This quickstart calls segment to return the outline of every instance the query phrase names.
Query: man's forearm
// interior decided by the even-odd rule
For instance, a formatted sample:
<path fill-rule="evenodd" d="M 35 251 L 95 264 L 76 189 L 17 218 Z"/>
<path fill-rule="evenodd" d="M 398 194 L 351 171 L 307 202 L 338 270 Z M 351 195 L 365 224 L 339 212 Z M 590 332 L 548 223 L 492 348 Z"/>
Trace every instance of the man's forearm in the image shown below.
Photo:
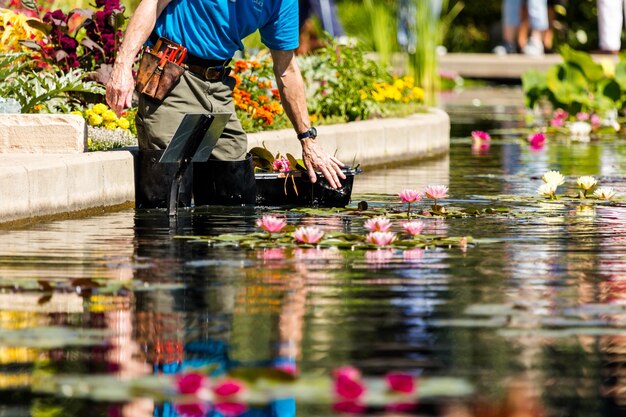
<path fill-rule="evenodd" d="M 118 52 L 116 59 L 115 64 L 128 69 L 132 67 L 136 56 L 142 46 L 148 38 L 154 27 L 158 17 L 170 0 L 142 0 L 132 16 L 126 29 L 123 42 Z"/>
<path fill-rule="evenodd" d="M 310 123 L 306 101 L 306 94 L 303 80 L 293 52 L 289 51 L 272 51 L 272 55 L 274 62 L 274 72 L 276 77 L 277 85 L 281 95 L 281 103 L 288 117 L 297 133 L 301 133 L 305 131 L 310 127 Z"/>

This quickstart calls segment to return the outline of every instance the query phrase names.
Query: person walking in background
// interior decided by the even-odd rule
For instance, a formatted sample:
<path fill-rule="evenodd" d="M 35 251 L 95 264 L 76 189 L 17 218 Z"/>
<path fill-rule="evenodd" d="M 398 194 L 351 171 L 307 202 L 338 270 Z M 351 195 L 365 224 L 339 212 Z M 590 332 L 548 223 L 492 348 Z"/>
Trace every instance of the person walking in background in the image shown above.
<path fill-rule="evenodd" d="M 542 33 L 543 44 L 545 53 L 553 53 L 554 41 L 554 31 L 558 24 L 556 7 L 560 7 L 564 10 L 566 6 L 566 0 L 547 0 L 548 12 L 548 29 Z M 521 23 L 518 32 L 518 45 L 522 51 L 528 42 L 529 27 L 528 9 L 524 7 L 521 13 Z"/>
<path fill-rule="evenodd" d="M 299 0 L 299 19 L 300 37 L 299 41 L 300 45 L 296 52 L 297 54 L 301 55 L 324 46 L 324 41 L 317 36 L 316 28 L 312 20 L 313 17 L 317 17 L 321 23 L 322 29 L 326 32 L 333 38 L 339 40 L 340 43 L 345 43 L 345 36 L 343 27 L 337 16 L 337 8 L 333 0 Z"/>
<path fill-rule="evenodd" d="M 530 26 L 530 35 L 527 42 L 521 49 L 524 54 L 534 56 L 539 56 L 544 54 L 544 47 L 541 34 L 549 28 L 548 17 L 547 0 L 527 0 L 526 5 Z M 517 32 L 521 24 L 522 0 L 503 0 L 502 4 L 503 40 L 503 45 L 495 48 L 494 53 L 508 54 L 517 52 L 517 46 L 516 42 Z"/>
<path fill-rule="evenodd" d="M 626 7 L 624 7 L 625 0 L 597 0 L 598 12 L 599 45 L 601 52 L 616 54 L 621 50 L 621 38 L 624 16 L 626 12 Z"/>

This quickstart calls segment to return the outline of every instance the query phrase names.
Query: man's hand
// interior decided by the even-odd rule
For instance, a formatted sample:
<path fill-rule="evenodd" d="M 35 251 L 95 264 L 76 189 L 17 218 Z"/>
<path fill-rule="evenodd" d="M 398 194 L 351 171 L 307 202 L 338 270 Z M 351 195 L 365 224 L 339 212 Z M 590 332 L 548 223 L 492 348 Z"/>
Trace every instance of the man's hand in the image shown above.
<path fill-rule="evenodd" d="M 324 176 L 331 187 L 337 189 L 341 187 L 340 179 L 346 179 L 345 175 L 341 170 L 344 164 L 335 157 L 327 155 L 315 139 L 305 139 L 301 140 L 303 160 L 308 172 L 311 182 L 315 183 L 317 179 L 316 175 L 316 171 L 320 171 Z"/>
<path fill-rule="evenodd" d="M 119 117 L 125 109 L 131 107 L 133 92 L 135 84 L 132 74 L 132 70 L 128 69 L 120 65 L 116 65 L 106 86 L 106 100 L 109 106 L 117 115 Z"/>

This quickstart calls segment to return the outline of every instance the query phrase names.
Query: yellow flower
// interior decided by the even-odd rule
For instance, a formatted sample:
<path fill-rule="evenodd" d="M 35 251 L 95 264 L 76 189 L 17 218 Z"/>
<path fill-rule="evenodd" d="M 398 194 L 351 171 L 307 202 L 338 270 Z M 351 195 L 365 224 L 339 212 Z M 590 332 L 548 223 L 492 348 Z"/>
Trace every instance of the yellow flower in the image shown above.
<path fill-rule="evenodd" d="M 94 113 L 98 115 L 102 115 L 104 112 L 108 110 L 108 108 L 105 104 L 101 103 L 97 103 L 99 104 L 94 105 L 92 109 Z"/>
<path fill-rule="evenodd" d="M 101 116 L 97 114 L 93 113 L 87 117 L 87 118 L 89 125 L 96 126 L 98 126 L 102 124 L 103 120 Z"/>
<path fill-rule="evenodd" d="M 113 130 L 117 129 L 118 125 L 115 121 L 109 121 L 104 124 L 104 126 L 106 129 Z"/>
<path fill-rule="evenodd" d="M 122 129 L 126 130 L 130 127 L 130 123 L 127 119 L 123 118 L 120 118 L 117 122 L 118 127 L 122 128 Z"/>
<path fill-rule="evenodd" d="M 104 122 L 113 122 L 117 121 L 117 117 L 115 113 L 111 110 L 107 110 L 102 113 L 102 117 Z"/>
<path fill-rule="evenodd" d="M 311 123 L 315 123 L 318 119 L 318 118 L 317 114 L 311 114 L 310 116 L 309 114 L 310 121 Z"/>
<path fill-rule="evenodd" d="M 78 110 L 73 110 L 75 111 L 70 112 L 70 114 L 76 115 L 83 116 L 82 112 Z"/>
<path fill-rule="evenodd" d="M 367 99 L 368 95 L 367 94 L 364 90 L 359 90 L 361 100 L 363 100 Z"/>

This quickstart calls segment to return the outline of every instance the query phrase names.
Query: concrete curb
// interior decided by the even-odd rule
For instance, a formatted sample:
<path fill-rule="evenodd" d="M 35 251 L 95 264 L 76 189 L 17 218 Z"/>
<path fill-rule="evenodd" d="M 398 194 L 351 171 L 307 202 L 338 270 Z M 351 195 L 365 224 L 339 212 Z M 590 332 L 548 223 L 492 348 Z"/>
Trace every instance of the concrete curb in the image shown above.
<path fill-rule="evenodd" d="M 38 218 L 127 204 L 134 202 L 134 176 L 133 157 L 129 151 L 111 151 L 76 154 L 0 154 L 0 224 L 21 221 L 28 222 Z M 430 108 L 427 112 L 400 119 L 380 119 L 329 126 L 320 126 L 318 139 L 329 153 L 337 152 L 338 157 L 350 165 L 354 160 L 363 166 L 381 164 L 394 161 L 411 160 L 447 154 L 449 149 L 450 129 L 449 117 L 444 111 Z M 292 129 L 249 134 L 249 148 L 266 145 L 271 152 L 292 153 L 295 157 L 300 157 L 301 147 Z"/>

